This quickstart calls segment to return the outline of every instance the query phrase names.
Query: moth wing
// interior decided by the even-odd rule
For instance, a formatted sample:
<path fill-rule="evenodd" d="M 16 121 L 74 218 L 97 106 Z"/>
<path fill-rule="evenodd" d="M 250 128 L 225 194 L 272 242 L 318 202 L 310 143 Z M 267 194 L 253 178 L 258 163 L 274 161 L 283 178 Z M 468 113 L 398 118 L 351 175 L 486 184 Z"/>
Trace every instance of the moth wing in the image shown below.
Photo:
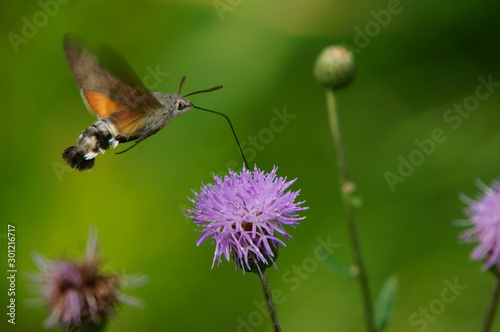
<path fill-rule="evenodd" d="M 108 116 L 109 121 L 113 124 L 116 131 L 123 136 L 128 136 L 127 141 L 136 139 L 142 136 L 143 128 L 149 125 L 151 125 L 152 119 L 156 117 L 156 110 L 161 109 L 161 104 L 155 98 L 150 95 L 144 95 L 140 100 L 141 108 L 132 108 L 122 105 L 119 109 Z"/>
<path fill-rule="evenodd" d="M 141 80 L 132 68 L 124 57 L 115 49 L 111 46 L 106 44 L 100 43 L 97 52 L 97 57 L 99 60 L 102 67 L 106 68 L 107 71 L 111 73 L 121 81 L 127 85 L 137 90 L 142 94 L 146 94 L 150 92 L 143 84 Z"/>
<path fill-rule="evenodd" d="M 89 90 L 100 93 L 117 104 L 124 105 L 132 109 L 136 108 L 139 99 L 149 92 L 142 84 L 132 87 L 119 79 L 103 67 L 100 63 L 98 59 L 86 44 L 74 35 L 66 34 L 64 40 L 64 50 L 67 62 L 73 75 L 79 86 L 82 90 Z"/>
<path fill-rule="evenodd" d="M 113 124 L 115 129 L 120 136 L 126 137 L 126 141 L 133 140 L 137 138 L 137 133 L 148 124 L 148 117 L 140 114 L 140 112 L 127 108 L 125 108 L 118 112 L 114 113 L 108 118 Z"/>
<path fill-rule="evenodd" d="M 84 89 L 81 89 L 81 95 L 84 102 L 90 112 L 95 115 L 100 119 L 108 116 L 120 110 L 124 106 L 110 99 L 106 96 L 96 91 Z"/>

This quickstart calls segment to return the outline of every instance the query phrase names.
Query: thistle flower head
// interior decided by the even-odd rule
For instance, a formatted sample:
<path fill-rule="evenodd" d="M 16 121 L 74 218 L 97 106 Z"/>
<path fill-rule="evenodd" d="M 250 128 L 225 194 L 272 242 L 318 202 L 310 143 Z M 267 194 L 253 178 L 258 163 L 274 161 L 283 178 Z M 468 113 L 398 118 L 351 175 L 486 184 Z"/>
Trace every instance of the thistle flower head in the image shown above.
<path fill-rule="evenodd" d="M 477 184 L 482 189 L 483 193 L 478 199 L 473 200 L 464 196 L 464 200 L 469 205 L 465 212 L 472 227 L 462 233 L 461 238 L 467 242 L 479 242 L 471 254 L 471 259 L 476 260 L 485 260 L 484 269 L 493 268 L 500 273 L 500 182 L 493 182 L 491 188 L 482 183 Z"/>
<path fill-rule="evenodd" d="M 220 264 L 222 256 L 229 262 L 231 255 L 237 266 L 246 271 L 259 272 L 274 264 L 279 246 L 285 246 L 284 241 L 277 236 L 289 240 L 291 237 L 284 228 L 284 225 L 295 226 L 306 217 L 299 217 L 296 213 L 308 208 L 299 206 L 304 202 L 294 202 L 300 191 L 286 191 L 296 180 L 288 181 L 284 178 L 276 176 L 276 167 L 269 173 L 260 170 L 255 166 L 254 171 L 247 170 L 237 173 L 231 171 L 224 178 L 214 177 L 215 184 L 202 185 L 200 193 L 194 193 L 195 199 L 190 199 L 196 208 L 186 211 L 193 215 L 187 216 L 202 228 L 202 233 L 197 242 L 198 246 L 210 237 L 215 245 L 215 252 L 212 267 L 216 260 Z"/>
<path fill-rule="evenodd" d="M 64 331 L 102 331 L 109 317 L 115 314 L 116 308 L 122 303 L 127 303 L 133 305 L 141 304 L 137 299 L 131 298 L 121 293 L 120 288 L 130 283 L 138 284 L 144 281 L 143 277 L 122 276 L 114 273 L 100 273 L 101 263 L 98 254 L 98 247 L 96 231 L 91 231 L 89 238 L 85 258 L 82 262 L 68 259 L 49 260 L 35 253 L 33 258 L 39 269 L 39 273 L 31 275 L 31 279 L 35 282 L 42 301 L 49 309 L 50 315 L 45 322 L 45 327 L 50 328 L 57 325 Z"/>
<path fill-rule="evenodd" d="M 325 48 L 317 58 L 314 69 L 314 74 L 318 83 L 331 90 L 337 90 L 349 84 L 355 76 L 355 64 L 353 54 L 345 48 L 341 46 L 330 46 Z"/>

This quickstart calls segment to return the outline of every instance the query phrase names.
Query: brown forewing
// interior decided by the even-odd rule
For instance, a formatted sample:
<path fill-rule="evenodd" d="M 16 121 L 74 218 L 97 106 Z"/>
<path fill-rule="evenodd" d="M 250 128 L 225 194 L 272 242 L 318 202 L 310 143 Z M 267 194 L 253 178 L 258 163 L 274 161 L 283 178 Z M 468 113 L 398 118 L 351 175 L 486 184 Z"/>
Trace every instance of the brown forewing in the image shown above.
<path fill-rule="evenodd" d="M 136 88 L 131 87 L 123 82 L 100 65 L 98 58 L 93 54 L 83 41 L 79 40 L 76 36 L 67 34 L 64 39 L 64 49 L 67 61 L 71 71 L 81 89 L 93 91 L 97 92 L 107 97 L 112 101 L 128 108 L 130 112 L 138 111 L 141 113 L 140 109 L 142 108 L 141 101 L 148 100 L 148 103 L 156 103 L 157 108 L 161 106 L 154 98 L 147 95 L 147 89 L 141 85 Z M 101 117 L 94 109 L 88 109 L 99 117 Z M 115 107 L 114 111 L 119 110 Z M 86 101 L 87 105 L 90 102 Z"/>

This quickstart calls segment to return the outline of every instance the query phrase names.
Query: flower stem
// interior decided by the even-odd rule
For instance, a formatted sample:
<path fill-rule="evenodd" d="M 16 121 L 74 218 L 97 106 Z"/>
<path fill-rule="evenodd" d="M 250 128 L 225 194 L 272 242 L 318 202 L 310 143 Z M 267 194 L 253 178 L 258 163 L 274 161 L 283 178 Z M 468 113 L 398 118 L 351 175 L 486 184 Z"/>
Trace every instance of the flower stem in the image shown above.
<path fill-rule="evenodd" d="M 263 291 L 267 306 L 270 318 L 271 318 L 273 329 L 274 332 L 281 332 L 281 330 L 274 302 L 269 283 L 265 269 L 263 272 L 257 273 L 261 282 Z"/>
<path fill-rule="evenodd" d="M 492 295 L 488 309 L 483 325 L 482 332 L 489 332 L 492 326 L 496 310 L 498 303 L 500 292 L 500 275 L 498 274 L 494 274 L 494 282 L 493 286 Z"/>
<path fill-rule="evenodd" d="M 336 111 L 335 98 L 333 90 L 327 88 L 326 93 L 327 105 L 332 136 L 335 150 L 339 167 L 339 171 L 341 184 L 341 192 L 344 210 L 346 218 L 350 240 L 350 243 L 354 261 L 359 272 L 357 276 L 361 287 L 364 309 L 366 327 L 368 332 L 375 332 L 376 330 L 374 319 L 370 289 L 367 274 L 363 262 L 353 208 L 351 201 L 351 196 L 356 187 L 350 180 L 344 149 L 342 144 L 337 113 Z"/>

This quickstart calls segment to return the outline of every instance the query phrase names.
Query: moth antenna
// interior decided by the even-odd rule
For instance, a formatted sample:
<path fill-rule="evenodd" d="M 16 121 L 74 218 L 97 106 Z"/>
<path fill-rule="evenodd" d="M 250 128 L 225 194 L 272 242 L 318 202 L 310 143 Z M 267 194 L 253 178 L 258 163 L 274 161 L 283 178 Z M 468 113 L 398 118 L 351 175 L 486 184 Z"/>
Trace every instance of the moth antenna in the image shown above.
<path fill-rule="evenodd" d="M 207 89 L 201 90 L 194 92 L 188 94 L 183 96 L 184 97 L 185 97 L 196 94 L 200 93 L 209 92 L 220 89 L 224 86 L 220 85 L 218 86 L 217 86 Z M 215 113 L 217 113 L 216 111 Z"/>
<path fill-rule="evenodd" d="M 184 84 L 186 79 L 186 76 L 183 76 L 180 83 L 179 90 L 178 94 L 180 95 Z"/>
<path fill-rule="evenodd" d="M 220 115 L 224 117 L 227 120 L 232 132 L 237 144 L 245 165 L 248 170 L 250 169 L 247 161 L 240 144 L 233 126 L 228 116 L 227 116 L 223 113 L 199 107 L 193 105 L 194 108 L 205 111 Z M 220 87 L 216 87 L 211 89 L 206 89 L 209 91 L 204 90 L 198 92 L 205 92 L 212 91 L 216 89 L 223 87 L 221 85 Z"/>

